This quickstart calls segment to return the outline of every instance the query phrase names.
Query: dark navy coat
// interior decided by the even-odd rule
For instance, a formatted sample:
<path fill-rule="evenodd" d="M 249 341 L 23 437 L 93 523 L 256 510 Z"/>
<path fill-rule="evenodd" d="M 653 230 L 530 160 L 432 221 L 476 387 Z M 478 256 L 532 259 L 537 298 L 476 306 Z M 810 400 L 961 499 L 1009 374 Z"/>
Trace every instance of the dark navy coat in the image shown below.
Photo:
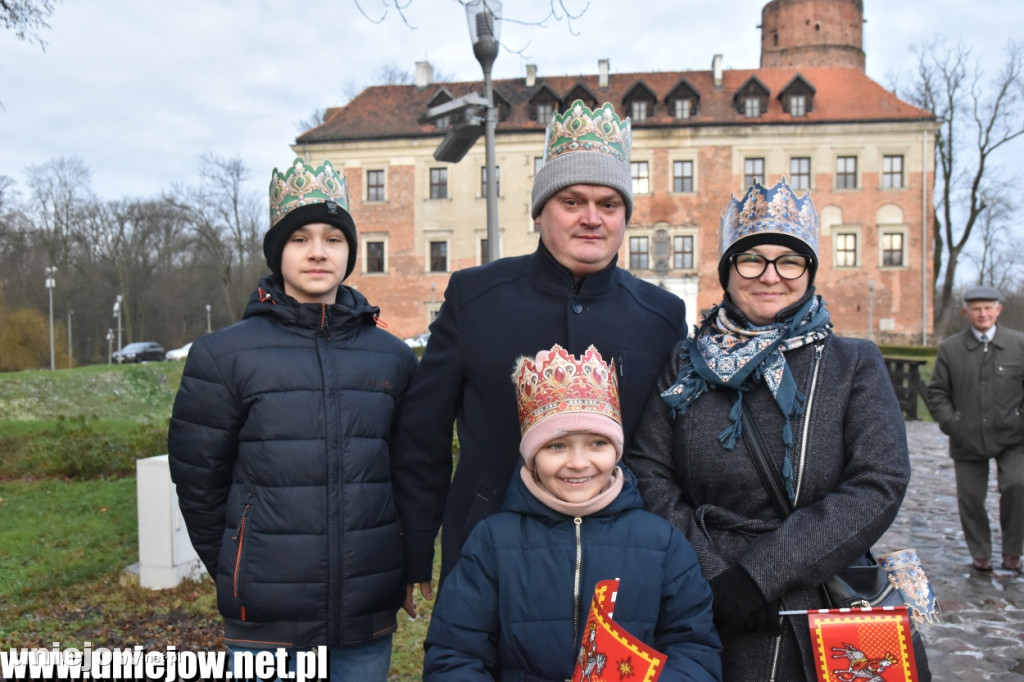
<path fill-rule="evenodd" d="M 620 578 L 619 590 L 614 609 L 615 622 L 636 637 L 669 656 L 661 680 L 721 680 L 720 643 L 712 622 L 711 593 L 694 553 L 684 536 L 661 518 L 645 511 L 633 475 L 626 470 L 623 490 L 608 507 L 582 519 L 578 532 L 582 553 L 579 605 L 574 607 L 577 542 L 575 519 L 548 508 L 529 492 L 517 472 L 506 494 L 503 511 L 477 524 L 437 599 L 425 643 L 424 680 L 567 680 L 572 675 L 595 585 L 602 580 Z M 577 617 L 574 637 L 574 609 Z"/>
<path fill-rule="evenodd" d="M 686 336 L 684 303 L 676 295 L 639 279 L 614 264 L 575 283 L 572 276 L 541 244 L 536 252 L 453 273 L 401 417 L 393 447 L 422 474 L 413 486 L 396 488 L 409 560 L 409 582 L 421 582 L 431 578 L 434 542 L 443 518 L 441 578 L 449 572 L 474 524 L 500 509 L 505 489 L 518 461 L 520 435 L 515 390 L 510 378 L 517 358 L 551 348 L 556 343 L 578 357 L 593 343 L 607 362 L 614 360 L 619 377 L 625 438 L 627 443 L 675 342 Z M 452 434 L 457 421 L 459 448 L 459 463 L 452 479 Z"/>
<path fill-rule="evenodd" d="M 263 647 L 280 645 L 337 647 L 367 642 L 394 631 L 397 611 L 405 595 L 400 529 L 393 499 L 389 439 L 400 403 L 417 365 L 413 352 L 400 340 L 374 325 L 379 308 L 370 306 L 361 294 L 342 285 L 335 305 L 298 304 L 267 277 L 249 300 L 242 322 L 195 341 L 190 351 L 175 403 L 168 438 L 171 472 L 191 541 L 217 585 L 219 610 L 226 619 L 226 638 L 233 645 Z"/>

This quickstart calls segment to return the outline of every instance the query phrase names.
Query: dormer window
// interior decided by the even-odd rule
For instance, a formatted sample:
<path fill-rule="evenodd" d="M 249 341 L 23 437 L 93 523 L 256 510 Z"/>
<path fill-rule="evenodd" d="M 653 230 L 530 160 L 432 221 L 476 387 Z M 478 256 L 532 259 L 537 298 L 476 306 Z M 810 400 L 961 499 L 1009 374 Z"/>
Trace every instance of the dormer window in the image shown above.
<path fill-rule="evenodd" d="M 558 96 L 550 87 L 545 84 L 541 84 L 537 90 L 528 100 L 533 120 L 537 123 L 546 127 L 554 114 L 558 109 L 560 101 Z"/>
<path fill-rule="evenodd" d="M 677 120 L 687 120 L 697 115 L 698 111 L 699 94 L 685 79 L 681 79 L 677 84 L 669 93 L 665 99 L 666 106 L 673 117 Z"/>
<path fill-rule="evenodd" d="M 737 92 L 734 96 L 734 106 L 737 113 L 748 118 L 757 118 L 767 113 L 769 90 L 755 76 L 751 76 Z"/>
<path fill-rule="evenodd" d="M 453 98 L 450 92 L 446 88 L 442 87 L 436 91 L 434 95 L 428 103 L 427 108 L 433 108 L 451 102 Z M 444 130 L 449 128 L 453 122 L 453 118 L 450 114 L 434 120 L 435 129 Z"/>
<path fill-rule="evenodd" d="M 554 112 L 554 108 L 553 103 L 547 102 L 542 102 L 535 105 L 535 120 L 539 123 L 546 125 L 548 124 Z"/>
<path fill-rule="evenodd" d="M 806 116 L 806 95 L 791 95 L 789 98 L 789 111 L 792 116 L 797 117 L 801 117 Z"/>
<path fill-rule="evenodd" d="M 654 115 L 655 106 L 657 99 L 653 91 L 641 81 L 631 87 L 626 93 L 623 99 L 623 103 L 626 109 L 630 114 L 630 118 L 634 123 L 646 121 Z"/>
<path fill-rule="evenodd" d="M 598 100 L 583 84 L 576 84 L 563 99 L 567 103 L 571 103 L 578 99 L 582 101 L 587 107 L 593 110 L 598 106 Z"/>
<path fill-rule="evenodd" d="M 783 111 L 794 117 L 804 117 L 813 111 L 813 97 L 816 90 L 798 73 L 780 92 L 778 98 L 782 105 Z"/>

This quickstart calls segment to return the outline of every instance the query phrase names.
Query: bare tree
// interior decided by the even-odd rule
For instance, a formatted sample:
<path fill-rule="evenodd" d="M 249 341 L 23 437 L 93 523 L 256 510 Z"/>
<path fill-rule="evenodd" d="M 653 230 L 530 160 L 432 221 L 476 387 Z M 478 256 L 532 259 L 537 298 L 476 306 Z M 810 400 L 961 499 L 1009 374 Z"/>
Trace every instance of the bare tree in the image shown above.
<path fill-rule="evenodd" d="M 1024 81 L 1021 70 L 1024 65 L 1024 43 L 1008 42 L 1004 66 L 988 85 L 983 82 L 984 73 L 965 45 L 948 43 L 940 37 L 914 49 L 917 60 L 916 80 L 908 91 L 899 93 L 907 100 L 934 113 L 940 124 L 936 142 L 937 165 L 934 258 L 934 275 L 936 285 L 942 279 L 938 288 L 935 309 L 936 323 L 951 304 L 955 306 L 954 289 L 959 261 L 991 198 L 1000 194 L 995 187 L 993 154 L 1024 133 Z"/>
<path fill-rule="evenodd" d="M 1019 287 L 1022 281 L 1019 263 L 1019 247 L 1008 230 L 1008 222 L 1011 217 L 1009 198 L 1010 193 L 994 196 L 986 202 L 986 206 L 980 215 L 977 228 L 979 243 L 965 255 L 978 269 L 976 284 L 993 286 L 1006 293 Z"/>
<path fill-rule="evenodd" d="M 46 44 L 35 31 L 49 28 L 47 20 L 55 10 L 55 4 L 60 0 L 0 0 L 0 26 L 8 30 L 12 30 L 17 38 L 32 43 L 36 41 L 44 51 Z"/>
<path fill-rule="evenodd" d="M 88 205 L 96 201 L 91 189 L 91 171 L 79 157 L 60 157 L 39 165 L 31 165 L 25 170 L 31 192 L 30 201 L 34 207 L 33 217 L 41 234 L 49 264 L 66 271 L 70 262 L 71 236 L 80 217 Z"/>
<path fill-rule="evenodd" d="M 238 319 L 253 283 L 264 268 L 261 258 L 263 236 L 266 220 L 262 211 L 262 197 L 243 188 L 249 177 L 249 171 L 240 159 L 225 159 L 206 154 L 201 160 L 199 185 L 192 187 L 176 187 L 170 201 L 186 213 L 197 245 L 205 253 L 216 270 L 223 290 L 224 302 L 233 319 Z"/>

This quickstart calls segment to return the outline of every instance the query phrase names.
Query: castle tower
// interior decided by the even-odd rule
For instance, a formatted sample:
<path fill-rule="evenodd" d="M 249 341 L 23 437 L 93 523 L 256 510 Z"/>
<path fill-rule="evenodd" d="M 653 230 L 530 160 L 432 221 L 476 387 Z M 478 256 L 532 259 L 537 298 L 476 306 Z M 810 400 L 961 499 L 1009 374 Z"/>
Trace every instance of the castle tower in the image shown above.
<path fill-rule="evenodd" d="M 865 70 L 865 56 L 862 46 L 863 0 L 771 0 L 762 9 L 761 68 L 821 67 L 852 67 Z"/>

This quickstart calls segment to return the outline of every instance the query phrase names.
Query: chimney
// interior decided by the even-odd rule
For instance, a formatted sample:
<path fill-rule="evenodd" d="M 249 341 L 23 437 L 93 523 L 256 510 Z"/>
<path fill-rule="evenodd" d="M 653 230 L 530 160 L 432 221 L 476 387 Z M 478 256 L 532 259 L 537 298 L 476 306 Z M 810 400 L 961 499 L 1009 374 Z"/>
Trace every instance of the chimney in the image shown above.
<path fill-rule="evenodd" d="M 723 85 L 722 54 L 715 54 L 712 63 L 714 82 L 716 89 L 721 89 Z"/>
<path fill-rule="evenodd" d="M 606 90 L 609 86 L 609 58 L 605 58 L 598 61 L 599 73 L 599 87 Z"/>
<path fill-rule="evenodd" d="M 526 79 L 525 84 L 527 88 L 534 87 L 536 83 L 536 79 L 537 67 L 535 64 L 526 64 Z"/>
<path fill-rule="evenodd" d="M 416 63 L 415 85 L 419 88 L 425 88 L 433 83 L 433 68 L 429 61 L 417 61 Z"/>

